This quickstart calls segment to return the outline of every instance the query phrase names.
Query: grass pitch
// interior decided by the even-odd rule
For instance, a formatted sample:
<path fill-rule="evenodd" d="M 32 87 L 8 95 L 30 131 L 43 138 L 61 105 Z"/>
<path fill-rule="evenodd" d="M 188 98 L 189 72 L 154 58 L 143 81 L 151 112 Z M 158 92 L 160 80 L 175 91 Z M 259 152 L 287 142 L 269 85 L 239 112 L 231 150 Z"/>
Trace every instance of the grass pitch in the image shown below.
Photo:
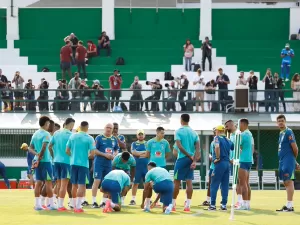
<path fill-rule="evenodd" d="M 115 225 L 147 225 L 202 225 L 225 225 L 229 224 L 240 225 L 287 225 L 291 224 L 296 225 L 300 225 L 300 191 L 295 191 L 294 206 L 296 212 L 292 213 L 278 213 L 274 211 L 286 203 L 285 191 L 252 191 L 251 211 L 235 211 L 235 221 L 229 221 L 230 211 L 224 212 L 209 212 L 198 206 L 202 201 L 206 199 L 206 191 L 194 191 L 191 212 L 187 213 L 183 212 L 184 192 L 182 191 L 177 201 L 177 212 L 166 215 L 162 214 L 161 208 L 155 208 L 149 213 L 142 212 L 139 205 L 134 206 L 126 206 L 122 208 L 122 212 L 116 213 L 103 214 L 101 209 L 92 209 L 89 207 L 85 207 L 85 213 L 81 214 L 75 214 L 71 211 L 64 212 L 50 211 L 42 211 L 38 212 L 33 210 L 34 199 L 32 190 L 0 190 L 0 225 L 12 224 L 29 225 L 41 225 L 45 224 L 50 225 L 88 225 L 92 224 Z M 138 190 L 137 204 L 140 204 L 141 198 L 141 190 Z M 129 192 L 125 202 L 128 204 L 132 196 Z M 91 201 L 91 191 L 88 189 L 87 196 L 90 203 Z M 220 195 L 216 201 L 220 203 Z"/>

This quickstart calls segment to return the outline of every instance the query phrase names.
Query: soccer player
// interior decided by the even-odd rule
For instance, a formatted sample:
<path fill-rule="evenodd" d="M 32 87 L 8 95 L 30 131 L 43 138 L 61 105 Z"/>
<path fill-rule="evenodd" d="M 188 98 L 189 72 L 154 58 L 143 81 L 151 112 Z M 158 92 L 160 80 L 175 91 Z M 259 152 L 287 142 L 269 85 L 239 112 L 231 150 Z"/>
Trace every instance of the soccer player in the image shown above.
<path fill-rule="evenodd" d="M 68 210 L 64 207 L 64 200 L 66 193 L 70 177 L 70 158 L 66 153 L 66 146 L 69 139 L 72 134 L 72 130 L 74 126 L 75 122 L 75 120 L 71 118 L 67 118 L 65 122 L 65 126 L 63 130 L 60 130 L 54 133 L 54 135 L 51 139 L 49 147 L 49 151 L 53 151 L 54 157 L 54 165 L 55 173 L 57 177 L 56 186 L 58 190 L 58 211 L 64 211 Z"/>
<path fill-rule="evenodd" d="M 8 189 L 10 189 L 10 183 L 6 175 L 6 168 L 4 164 L 0 161 L 0 176 L 3 178 Z"/>
<path fill-rule="evenodd" d="M 205 200 L 202 204 L 202 206 L 208 206 L 210 205 L 211 197 L 210 192 L 211 176 L 212 173 L 214 168 L 214 162 L 212 161 L 212 157 L 214 149 L 214 139 L 210 144 L 210 153 L 209 158 L 211 162 L 209 174 L 208 186 L 207 193 L 207 197 L 206 202 Z M 216 135 L 215 128 L 213 128 L 213 137 L 217 136 Z"/>
<path fill-rule="evenodd" d="M 238 171 L 239 187 L 242 194 L 243 200 L 242 204 L 235 209 L 240 210 L 250 210 L 250 202 L 249 198 L 251 190 L 250 188 L 249 181 L 249 175 L 252 164 L 253 153 L 252 144 L 252 138 L 253 140 L 252 134 L 249 130 L 248 127 L 249 123 L 248 119 L 244 118 L 240 120 L 241 140 L 240 147 L 241 150 L 239 162 L 240 162 L 240 166 Z"/>
<path fill-rule="evenodd" d="M 55 123 L 54 128 L 54 133 L 59 130 L 60 130 L 61 127 L 60 126 L 58 123 Z M 64 123 L 64 125 L 65 125 L 65 124 Z M 64 127 L 64 126 L 63 125 L 63 127 Z"/>
<path fill-rule="evenodd" d="M 148 171 L 147 166 L 149 161 L 146 157 L 146 149 L 145 134 L 144 130 L 138 130 L 137 133 L 137 141 L 132 143 L 131 148 L 132 155 L 133 155 L 136 161 L 136 170 L 134 179 L 134 183 L 132 189 L 132 200 L 131 200 L 129 205 L 136 205 L 135 199 L 139 183 L 142 181 L 145 182 L 145 176 Z"/>
<path fill-rule="evenodd" d="M 88 183 L 89 163 L 89 158 L 88 160 L 89 155 L 101 155 L 102 153 L 97 150 L 95 144 L 94 140 L 91 136 L 87 134 L 89 125 L 87 121 L 82 121 L 80 127 L 80 132 L 72 134 L 69 139 L 67 143 L 66 153 L 70 156 L 71 173 L 72 193 L 74 209 L 74 213 L 79 213 L 84 212 L 82 208 L 82 199 L 84 195 L 86 187 L 86 183 Z"/>
<path fill-rule="evenodd" d="M 116 170 L 122 170 L 129 175 L 130 175 L 131 183 L 132 186 L 134 178 L 135 177 L 136 167 L 136 162 L 134 158 L 128 151 L 120 153 L 119 154 L 115 156 L 113 161 L 112 164 L 112 170 L 118 169 Z M 123 195 L 121 198 L 121 204 L 124 205 L 125 197 L 127 197 Z"/>
<path fill-rule="evenodd" d="M 126 148 L 126 141 L 124 135 L 118 134 L 119 128 L 119 127 L 118 123 L 114 122 L 113 125 L 113 130 L 112 135 L 117 139 L 118 143 L 118 150 L 119 152 L 126 151 L 127 151 Z"/>
<path fill-rule="evenodd" d="M 193 130 L 189 126 L 190 117 L 189 114 L 181 114 L 181 123 L 182 127 L 175 131 L 175 137 L 176 145 L 179 150 L 177 160 L 175 164 L 174 171 L 174 191 L 172 203 L 173 207 L 173 211 L 176 211 L 175 207 L 176 205 L 176 199 L 179 193 L 181 181 L 186 181 L 186 186 L 187 200 L 185 206 L 183 210 L 189 212 L 190 210 L 191 200 L 193 192 L 192 181 L 194 177 L 194 170 L 196 167 L 196 162 L 200 157 L 200 143 L 198 134 Z"/>
<path fill-rule="evenodd" d="M 286 77 L 285 81 L 289 81 L 289 76 L 291 64 L 291 61 L 294 56 L 294 50 L 292 49 L 290 49 L 290 45 L 288 42 L 283 50 L 282 48 L 281 55 L 282 60 L 281 69 L 281 75 L 282 81 L 284 78 L 284 74 L 286 75 L 285 78 Z"/>
<path fill-rule="evenodd" d="M 112 161 L 115 155 L 119 154 L 118 153 L 119 146 L 118 145 L 118 140 L 113 136 L 112 135 L 113 128 L 113 124 L 108 123 L 105 127 L 104 130 L 104 134 L 100 135 L 98 135 L 95 139 L 96 143 L 96 147 L 101 153 L 101 155 L 96 155 L 94 159 L 94 165 L 93 172 L 94 180 L 92 188 L 92 208 L 99 208 L 99 206 L 96 201 L 96 199 L 98 188 L 100 184 L 103 179 L 112 169 Z M 107 199 L 104 194 L 100 207 L 104 207 Z"/>
<path fill-rule="evenodd" d="M 23 143 L 20 148 L 21 148 L 21 149 L 26 151 L 27 159 L 27 166 L 28 164 L 27 171 L 27 177 L 29 178 L 30 182 L 30 188 L 33 189 L 34 185 L 34 181 L 32 171 L 33 173 L 32 168 L 32 162 L 34 158 L 34 153 L 30 152 L 29 149 L 28 145 L 25 143 Z"/>
<path fill-rule="evenodd" d="M 106 175 L 101 185 L 100 191 L 109 197 L 106 200 L 104 209 L 103 210 L 104 213 L 108 213 L 114 211 L 121 211 L 120 196 L 125 196 L 130 188 L 131 188 L 130 179 L 127 173 L 126 173 L 122 170 L 113 170 Z"/>
<path fill-rule="evenodd" d="M 280 209 L 275 210 L 281 212 L 293 212 L 294 210 L 293 204 L 294 186 L 294 180 L 293 182 L 294 177 L 295 167 L 300 165 L 296 161 L 298 154 L 298 146 L 297 146 L 294 134 L 292 130 L 286 126 L 286 119 L 284 115 L 279 115 L 277 118 L 277 124 L 280 130 L 279 138 L 278 142 L 279 146 L 278 148 L 279 164 L 279 175 L 281 180 L 283 180 L 286 189 L 287 195 L 287 204 Z"/>
<path fill-rule="evenodd" d="M 146 178 L 143 195 L 143 201 L 142 208 L 144 205 L 144 211 L 146 212 L 150 212 L 150 201 L 152 194 L 152 188 L 158 195 L 158 196 L 156 200 L 152 203 L 152 208 L 156 203 L 156 202 L 160 197 L 162 204 L 163 202 L 163 211 L 165 214 L 169 214 L 172 210 L 173 205 L 172 204 L 172 197 L 174 189 L 174 185 L 172 181 L 172 179 L 169 173 L 166 169 L 158 167 L 155 166 L 157 165 L 153 162 L 149 162 L 148 165 L 148 173 L 146 174 Z"/>
<path fill-rule="evenodd" d="M 53 173 L 51 163 L 51 158 L 50 153 L 48 149 L 48 145 L 50 141 L 51 136 L 49 132 L 47 131 L 50 124 L 50 119 L 46 116 L 42 116 L 39 120 L 40 129 L 35 132 L 32 137 L 30 144 L 30 151 L 35 153 L 34 163 L 33 166 L 35 169 L 36 178 L 35 191 L 35 205 L 34 210 L 43 210 L 40 199 L 41 188 L 44 181 L 45 183 L 46 191 L 48 196 L 50 205 L 48 208 L 51 210 L 55 210 L 56 208 L 54 205 L 52 185 Z"/>
<path fill-rule="evenodd" d="M 220 210 L 227 210 L 226 204 L 227 204 L 229 188 L 230 165 L 229 158 L 231 150 L 234 150 L 234 146 L 232 142 L 226 137 L 224 132 L 226 128 L 222 125 L 216 126 L 216 135 L 214 138 L 214 143 L 213 145 L 214 149 L 212 157 L 215 167 L 211 175 L 211 185 L 210 189 L 211 199 L 211 204 L 207 209 L 211 211 L 216 211 L 216 202 L 217 192 L 220 186 L 221 190 L 222 200 Z"/>

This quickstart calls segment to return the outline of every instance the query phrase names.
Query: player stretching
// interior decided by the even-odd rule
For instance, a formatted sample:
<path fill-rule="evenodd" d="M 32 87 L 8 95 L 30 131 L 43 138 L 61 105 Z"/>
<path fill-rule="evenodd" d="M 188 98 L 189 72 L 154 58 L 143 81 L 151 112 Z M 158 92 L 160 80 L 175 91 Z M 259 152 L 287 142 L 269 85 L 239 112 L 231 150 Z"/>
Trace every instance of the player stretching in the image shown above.
<path fill-rule="evenodd" d="M 88 157 L 90 154 L 95 155 L 102 154 L 96 150 L 94 139 L 89 135 L 87 134 L 88 128 L 88 122 L 82 121 L 80 127 L 80 132 L 72 134 L 69 139 L 67 143 L 66 153 L 70 156 L 71 174 L 72 192 L 74 211 L 76 213 L 80 213 L 85 211 L 82 208 L 82 199 L 84 196 L 86 185 L 88 182 L 89 165 L 89 161 Z"/>
<path fill-rule="evenodd" d="M 117 169 L 118 170 L 122 170 L 129 175 L 130 175 L 131 183 L 132 186 L 134 178 L 135 177 L 136 169 L 136 162 L 134 158 L 129 152 L 125 151 L 121 153 L 120 153 L 114 157 L 114 159 L 112 163 L 112 168 L 113 170 Z M 125 197 L 127 196 L 123 195 L 122 194 L 121 201 L 122 206 L 124 206 Z"/>
<path fill-rule="evenodd" d="M 40 129 L 35 132 L 32 137 L 30 144 L 30 152 L 35 152 L 35 161 L 33 165 L 35 169 L 36 178 L 35 191 L 35 205 L 34 210 L 43 210 L 40 198 L 41 188 L 44 181 L 45 183 L 46 190 L 50 205 L 47 209 L 54 210 L 56 209 L 54 205 L 52 185 L 53 171 L 52 172 L 51 158 L 50 153 L 48 149 L 48 145 L 51 137 L 49 132 L 47 131 L 50 123 L 50 119 L 46 116 L 42 116 L 39 120 Z"/>
<path fill-rule="evenodd" d="M 189 127 L 190 116 L 187 114 L 181 114 L 181 123 L 182 127 L 175 131 L 175 137 L 176 145 L 179 149 L 178 156 L 174 169 L 174 191 L 172 204 L 173 206 L 173 211 L 175 211 L 176 199 L 179 193 L 180 185 L 182 180 L 186 181 L 186 188 L 187 198 L 184 210 L 188 212 L 190 211 L 191 200 L 193 192 L 192 181 L 194 177 L 194 170 L 196 167 L 196 162 L 200 157 L 200 144 L 199 137 L 196 132 Z"/>
<path fill-rule="evenodd" d="M 240 146 L 241 150 L 240 157 L 239 162 L 240 160 L 240 166 L 238 171 L 239 187 L 242 194 L 243 200 L 242 204 L 235 208 L 238 210 L 250 210 L 250 197 L 251 191 L 249 181 L 249 175 L 252 164 L 253 149 L 252 148 L 252 138 L 253 140 L 252 134 L 249 130 L 248 128 L 249 122 L 247 119 L 242 119 L 240 120 L 241 140 Z"/>
<path fill-rule="evenodd" d="M 26 151 L 27 159 L 27 166 L 28 164 L 27 171 L 27 176 L 30 180 L 30 188 L 33 189 L 34 185 L 34 181 L 32 171 L 33 173 L 32 168 L 32 162 L 34 158 L 34 153 L 30 152 L 29 149 L 28 145 L 25 143 L 23 143 L 20 148 L 22 148 L 20 149 Z"/>
<path fill-rule="evenodd" d="M 212 157 L 214 149 L 214 140 L 213 140 L 210 145 L 210 153 L 209 158 L 211 161 L 210 169 L 209 172 L 209 176 L 207 192 L 207 197 L 206 202 L 205 200 L 202 204 L 202 206 L 208 206 L 210 205 L 211 197 L 210 192 L 211 176 L 212 173 L 214 168 L 214 162 L 212 161 Z M 213 128 L 213 137 L 217 136 L 216 135 L 215 128 Z"/>
<path fill-rule="evenodd" d="M 104 209 L 103 210 L 104 213 L 108 213 L 114 211 L 121 211 L 120 196 L 126 196 L 127 193 L 131 186 L 129 176 L 122 170 L 113 170 L 106 175 L 101 185 L 100 191 L 109 197 L 106 200 Z"/>
<path fill-rule="evenodd" d="M 294 175 L 296 164 L 299 168 L 299 164 L 295 161 L 298 155 L 298 149 L 293 131 L 286 126 L 286 119 L 284 115 L 279 115 L 277 118 L 277 124 L 280 130 L 279 138 L 278 142 L 279 146 L 278 148 L 279 164 L 279 175 L 281 180 L 283 180 L 286 189 L 287 195 L 287 204 L 280 209 L 275 211 L 282 212 L 293 212 L 294 210 L 293 204 L 294 186 Z"/>
<path fill-rule="evenodd" d="M 145 132 L 142 130 L 138 130 L 137 133 L 137 141 L 132 143 L 131 148 L 132 155 L 133 155 L 136 161 L 136 171 L 134 179 L 134 184 L 132 188 L 132 200 L 131 200 L 129 205 L 136 205 L 136 204 L 135 200 L 138 187 L 139 184 L 141 180 L 145 183 L 145 176 L 148 170 L 147 171 L 148 158 L 146 158 L 146 151 Z"/>
<path fill-rule="evenodd" d="M 94 174 L 94 180 L 92 188 L 92 208 L 99 208 L 99 206 L 96 201 L 97 192 L 102 179 L 112 170 L 112 161 L 114 157 L 114 155 L 118 154 L 118 143 L 117 139 L 113 136 L 112 135 L 113 128 L 113 124 L 108 123 L 105 127 L 104 130 L 104 134 L 100 135 L 97 136 L 95 140 L 96 142 L 96 147 L 101 153 L 101 155 L 96 155 L 94 159 L 94 166 L 93 170 Z M 100 207 L 104 207 L 107 199 L 105 195 L 103 195 L 102 204 L 101 202 Z"/>
<path fill-rule="evenodd" d="M 211 187 L 210 191 L 211 197 L 211 204 L 207 210 L 213 211 L 217 210 L 216 209 L 216 202 L 217 192 L 220 186 L 222 198 L 220 210 L 227 211 L 227 204 L 229 188 L 230 165 L 229 158 L 230 154 L 230 150 L 234 149 L 233 143 L 226 137 L 224 132 L 226 128 L 222 125 L 216 126 L 216 135 L 214 139 L 214 143 L 213 160 L 215 167 L 211 175 Z"/>
<path fill-rule="evenodd" d="M 146 212 L 150 212 L 150 201 L 152 194 L 152 188 L 158 195 L 157 200 L 160 196 L 161 201 L 163 204 L 163 211 L 165 214 L 169 214 L 172 210 L 173 205 L 172 204 L 172 197 L 174 189 L 174 185 L 173 184 L 172 179 L 169 173 L 166 169 L 158 167 L 155 166 L 157 165 L 153 162 L 149 162 L 148 165 L 148 172 L 146 175 L 146 181 L 143 194 L 143 203 L 146 202 L 140 206 L 146 205 L 144 207 L 144 211 Z M 154 201 L 151 206 L 154 207 L 155 203 Z"/>
<path fill-rule="evenodd" d="M 57 177 L 56 186 L 58 190 L 58 211 L 63 211 L 67 210 L 64 206 L 64 200 L 66 193 L 70 177 L 70 158 L 66 153 L 66 146 L 69 139 L 72 134 L 72 130 L 74 126 L 75 120 L 71 118 L 67 118 L 65 122 L 65 126 L 63 130 L 58 130 L 60 131 L 55 132 L 50 142 L 49 148 L 50 152 L 53 148 L 54 158 L 54 166 L 56 177 Z"/>

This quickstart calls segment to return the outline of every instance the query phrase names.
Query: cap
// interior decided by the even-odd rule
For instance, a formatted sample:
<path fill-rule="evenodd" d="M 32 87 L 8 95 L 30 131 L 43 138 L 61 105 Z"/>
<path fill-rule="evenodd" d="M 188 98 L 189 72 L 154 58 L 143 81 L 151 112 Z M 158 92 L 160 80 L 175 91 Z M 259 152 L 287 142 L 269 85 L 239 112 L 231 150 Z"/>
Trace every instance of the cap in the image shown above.
<path fill-rule="evenodd" d="M 287 43 L 286 42 L 285 47 L 290 47 L 290 45 L 291 44 Z"/>
<path fill-rule="evenodd" d="M 116 69 L 112 72 L 121 72 L 117 69 Z"/>
<path fill-rule="evenodd" d="M 252 71 L 251 69 L 249 73 L 254 73 L 253 69 Z"/>
<path fill-rule="evenodd" d="M 25 149 L 23 148 L 27 147 L 29 146 L 25 143 L 23 143 L 20 148 L 21 149 Z"/>
<path fill-rule="evenodd" d="M 221 131 L 225 130 L 225 129 L 224 125 L 219 125 L 215 127 L 215 130 Z"/>
<path fill-rule="evenodd" d="M 145 134 L 144 130 L 140 129 L 138 130 L 137 131 L 137 136 L 139 134 L 143 134 L 144 135 Z"/>
<path fill-rule="evenodd" d="M 186 76 L 186 73 L 183 72 L 182 75 Z"/>
<path fill-rule="evenodd" d="M 159 79 L 155 79 L 156 82 L 160 82 L 160 80 Z"/>

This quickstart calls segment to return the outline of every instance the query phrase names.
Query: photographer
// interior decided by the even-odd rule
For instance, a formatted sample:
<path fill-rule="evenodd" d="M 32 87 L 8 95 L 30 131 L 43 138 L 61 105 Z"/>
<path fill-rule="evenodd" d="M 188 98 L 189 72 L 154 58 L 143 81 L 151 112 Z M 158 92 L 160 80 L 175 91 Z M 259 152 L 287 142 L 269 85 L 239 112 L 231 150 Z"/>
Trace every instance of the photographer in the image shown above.
<path fill-rule="evenodd" d="M 149 111 L 148 104 L 149 101 L 152 100 L 160 100 L 162 91 L 162 86 L 159 79 L 156 79 L 155 82 L 152 82 L 146 81 L 146 85 L 150 85 L 152 89 L 153 91 L 154 89 L 154 94 L 150 96 L 145 99 L 145 111 Z M 151 111 L 159 111 L 158 102 L 151 102 Z"/>
<path fill-rule="evenodd" d="M 240 71 L 240 75 L 237 80 L 236 85 L 237 86 L 243 85 L 247 85 L 247 81 L 244 77 L 244 71 Z"/>
<path fill-rule="evenodd" d="M 16 71 L 15 75 L 12 81 L 12 83 L 15 83 L 15 89 L 16 89 L 18 90 L 14 92 L 15 101 L 16 100 L 21 100 L 19 101 L 23 100 L 23 91 L 22 91 L 24 87 L 23 85 L 24 81 L 23 77 L 21 75 L 20 77 L 20 72 L 18 71 Z M 24 102 L 15 102 L 15 107 L 22 107 L 23 103 Z"/>
<path fill-rule="evenodd" d="M 32 81 L 33 80 L 29 79 L 27 84 L 25 85 L 25 89 L 24 96 L 26 100 L 29 100 L 26 103 L 26 110 L 29 111 L 36 111 L 36 102 L 34 101 L 35 99 L 35 87 L 32 83 Z"/>
<path fill-rule="evenodd" d="M 121 95 L 121 85 L 123 81 L 122 82 L 122 77 L 119 70 L 114 70 L 114 74 L 113 75 L 109 77 L 109 81 L 111 93 L 110 92 L 111 98 L 111 108 L 113 111 L 114 105 L 114 99 L 116 102 L 116 106 L 120 105 L 119 104 L 118 100 L 120 99 Z"/>
<path fill-rule="evenodd" d="M 201 69 L 198 69 L 197 74 L 198 75 L 194 78 L 193 85 L 195 85 L 196 95 L 196 110 L 198 113 L 199 109 L 199 102 L 197 101 L 200 101 L 201 107 L 202 112 L 204 112 L 204 93 L 205 85 L 204 76 L 201 75 Z"/>
<path fill-rule="evenodd" d="M 184 72 L 181 76 L 176 78 L 175 80 L 178 84 L 180 86 L 180 90 L 181 90 L 179 94 L 178 100 L 179 100 L 181 108 L 181 111 L 186 111 L 186 103 L 184 102 L 184 98 L 186 95 L 186 91 L 188 88 L 189 82 L 185 73 Z"/>
<path fill-rule="evenodd" d="M 49 83 L 44 79 L 46 78 L 42 78 L 41 83 L 38 88 L 39 90 L 40 88 L 40 95 L 37 100 L 38 100 L 39 107 L 39 111 L 43 111 L 45 110 L 49 111 L 49 107 L 48 102 L 49 97 L 48 93 Z"/>
<path fill-rule="evenodd" d="M 1 91 L 6 88 L 6 85 L 8 81 L 6 76 L 3 74 L 2 73 L 2 69 L 0 69 L 0 111 L 2 110 L 2 106 L 1 95 L 2 97 L 4 93 Z M 4 107 L 7 108 L 7 105 L 5 101 L 4 103 Z"/>
<path fill-rule="evenodd" d="M 212 58 L 211 60 L 212 52 L 212 46 L 211 42 L 210 42 L 208 37 L 205 37 L 205 43 L 204 41 L 201 47 L 202 51 L 202 68 L 204 72 L 205 70 L 205 64 L 206 58 L 208 59 L 209 63 L 209 71 L 213 70 L 212 69 Z"/>
<path fill-rule="evenodd" d="M 75 90 L 78 90 L 81 83 L 81 77 L 80 79 L 79 74 L 80 73 L 76 72 L 73 74 L 75 75 L 69 82 L 69 90 L 71 90 L 72 98 L 76 98 L 79 97 L 79 92 Z"/>
<path fill-rule="evenodd" d="M 208 108 L 210 112 L 212 109 L 211 101 L 213 105 L 214 101 L 215 101 L 215 92 L 217 84 L 215 81 L 216 80 L 212 80 L 208 82 L 207 82 L 205 86 L 205 90 L 207 98 L 208 104 Z"/>
<path fill-rule="evenodd" d="M 92 107 L 94 111 L 104 111 L 108 110 L 108 103 L 107 99 L 104 94 L 104 87 L 101 85 L 99 80 L 94 80 L 93 83 L 92 89 L 94 90 L 95 100 L 94 104 L 93 102 L 93 107 Z M 96 100 L 106 100 L 106 102 L 99 102 Z"/>
<path fill-rule="evenodd" d="M 80 86 L 79 85 L 79 90 L 81 90 L 81 97 L 83 98 L 84 102 L 83 101 L 84 105 L 84 112 L 86 112 L 86 107 L 88 103 L 89 99 L 91 99 L 91 91 L 88 89 L 90 89 L 89 87 L 84 80 L 82 80 Z M 90 103 L 91 107 L 92 109 L 92 103 Z"/>
<path fill-rule="evenodd" d="M 143 107 L 143 98 L 141 93 L 142 87 L 142 86 L 139 82 L 139 77 L 137 76 L 135 76 L 134 81 L 131 85 L 130 88 L 130 90 L 133 90 L 133 94 L 130 99 L 131 100 L 138 100 L 141 102 L 130 102 L 130 111 L 140 111 Z"/>
<path fill-rule="evenodd" d="M 13 93 L 14 95 L 13 90 L 14 89 L 11 85 L 11 83 L 12 82 L 8 81 L 7 82 L 2 90 L 2 99 L 4 100 L 4 104 L 5 106 L 4 111 L 9 111 L 13 109 L 13 97 L 14 99 Z"/>
<path fill-rule="evenodd" d="M 57 101 L 54 102 L 54 110 L 67 110 L 69 105 L 67 100 L 69 100 L 69 93 L 68 88 L 66 82 L 66 80 L 58 80 L 59 87 L 58 85 L 57 89 L 56 94 L 56 97 L 53 99 Z"/>
<path fill-rule="evenodd" d="M 216 78 L 216 82 L 218 85 L 219 90 L 218 91 L 218 99 L 221 106 L 222 111 L 225 111 L 226 103 L 226 102 L 228 98 L 228 84 L 230 84 L 230 81 L 228 76 L 224 73 L 222 68 L 219 68 L 218 70 L 219 74 Z"/>
<path fill-rule="evenodd" d="M 254 75 L 254 71 L 251 70 L 250 72 L 250 76 L 248 77 L 247 81 L 249 85 L 250 93 L 249 100 L 250 102 L 251 112 L 256 112 L 256 110 L 257 102 L 256 104 L 257 98 L 257 88 L 258 78 Z"/>
<path fill-rule="evenodd" d="M 178 93 L 178 89 L 175 87 L 175 83 L 173 80 L 170 84 L 170 86 L 167 82 L 165 85 L 165 86 L 168 90 L 168 98 L 163 99 L 167 101 L 166 108 L 167 111 L 170 111 L 171 108 L 173 111 L 176 111 L 175 101 L 176 101 Z"/>

